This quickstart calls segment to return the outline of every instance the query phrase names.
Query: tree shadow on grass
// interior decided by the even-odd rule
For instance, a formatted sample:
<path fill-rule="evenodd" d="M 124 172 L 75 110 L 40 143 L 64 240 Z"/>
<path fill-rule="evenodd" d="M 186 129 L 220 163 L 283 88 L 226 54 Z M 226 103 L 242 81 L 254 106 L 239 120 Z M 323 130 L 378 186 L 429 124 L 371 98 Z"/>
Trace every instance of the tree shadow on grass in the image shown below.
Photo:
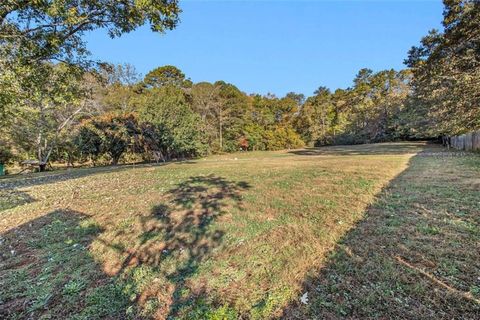
<path fill-rule="evenodd" d="M 176 318 L 180 313 L 185 314 L 198 307 L 198 299 L 203 299 L 209 295 L 201 282 L 190 281 L 198 274 L 199 267 L 222 243 L 224 232 L 215 222 L 231 208 L 241 206 L 242 199 L 241 192 L 251 187 L 247 183 L 229 181 L 223 178 L 210 175 L 191 177 L 165 194 L 165 202 L 154 206 L 150 213 L 140 217 L 138 225 L 121 229 L 116 228 L 108 230 L 99 227 L 92 218 L 73 210 L 57 210 L 0 234 L 0 319 L 54 318 L 98 319 L 105 318 L 119 319 L 126 318 Z M 113 275 L 107 272 L 105 266 L 112 252 L 119 253 L 118 267 Z M 108 250 L 104 252 L 96 250 L 103 244 Z M 115 241 L 107 237 L 113 233 Z"/>
<path fill-rule="evenodd" d="M 24 175 L 13 175 L 0 178 L 0 190 L 12 190 L 20 188 L 32 187 L 37 186 L 57 183 L 74 179 L 77 179 L 93 175 L 102 174 L 106 174 L 115 172 L 119 172 L 136 168 L 154 167 L 167 165 L 178 162 L 168 162 L 164 163 L 152 163 L 130 164 L 111 165 L 86 168 L 85 167 L 62 169 L 54 170 L 56 171 L 32 173 Z"/>
<path fill-rule="evenodd" d="M 57 210 L 1 234 L 0 243 L 0 319 L 35 319 L 44 318 L 64 319 L 74 316 L 85 319 L 98 319 L 108 317 L 118 318 L 122 316 L 129 301 L 125 290 L 101 271 L 101 267 L 93 258 L 89 252 L 89 245 L 103 230 L 83 213 L 70 210 Z"/>
<path fill-rule="evenodd" d="M 409 167 L 385 188 L 378 197 L 376 202 L 367 210 L 365 218 L 342 238 L 322 268 L 311 271 L 304 281 L 301 295 L 307 292 L 308 304 L 297 300 L 284 309 L 281 319 L 477 319 L 480 312 L 480 265 L 478 260 L 480 255 L 480 204 L 478 200 L 478 180 L 470 179 L 478 173 L 461 158 L 453 159 L 444 157 L 424 156 L 420 154 L 410 159 Z M 480 158 L 468 159 L 480 167 Z"/>
<path fill-rule="evenodd" d="M 191 177 L 167 192 L 165 202 L 153 207 L 150 214 L 142 217 L 140 223 L 140 232 L 135 231 L 134 245 L 128 246 L 109 243 L 103 244 L 121 252 L 123 259 L 116 270 L 116 274 L 126 274 L 130 277 L 140 270 L 148 270 L 147 274 L 155 274 L 154 278 L 151 282 L 148 275 L 137 281 L 138 294 L 136 302 L 144 308 L 150 305 L 155 311 L 154 317 L 158 319 L 173 318 L 186 314 L 198 307 L 198 300 L 207 298 L 206 288 L 202 285 L 201 281 L 191 281 L 198 273 L 201 263 L 209 258 L 215 249 L 220 247 L 224 236 L 224 230 L 215 222 L 231 208 L 241 208 L 242 202 L 242 192 L 250 188 L 249 184 L 245 182 L 233 182 L 217 176 L 210 175 Z"/>
<path fill-rule="evenodd" d="M 23 191 L 15 190 L 0 189 L 0 215 L 2 211 L 10 209 L 35 201 L 36 200 L 27 193 Z"/>
<path fill-rule="evenodd" d="M 348 145 L 328 146 L 312 148 L 307 148 L 299 150 L 293 150 L 288 152 L 292 154 L 306 156 L 324 156 L 331 155 L 329 156 L 352 155 L 396 155 L 410 153 L 416 153 L 422 150 L 425 145 L 425 142 L 404 142 L 400 143 L 380 143 L 370 144 Z"/>
<path fill-rule="evenodd" d="M 180 164 L 184 165 L 197 163 L 189 159 L 185 161 L 174 161 L 162 163 L 121 164 L 122 165 L 85 168 L 76 168 L 62 169 L 51 172 L 45 172 L 33 173 L 23 176 L 13 175 L 15 176 L 0 177 L 0 212 L 5 210 L 13 208 L 36 201 L 27 192 L 18 189 L 58 183 L 66 181 L 78 179 L 93 175 L 115 173 L 127 170 L 138 168 L 155 167 L 173 164 Z"/>

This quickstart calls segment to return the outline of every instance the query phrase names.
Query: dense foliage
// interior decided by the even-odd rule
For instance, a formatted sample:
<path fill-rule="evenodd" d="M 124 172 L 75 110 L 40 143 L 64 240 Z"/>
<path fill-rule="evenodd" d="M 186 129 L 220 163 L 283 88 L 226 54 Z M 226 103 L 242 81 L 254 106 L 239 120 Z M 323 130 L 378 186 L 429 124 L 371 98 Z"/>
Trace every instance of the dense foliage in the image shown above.
<path fill-rule="evenodd" d="M 85 161 L 117 163 L 129 155 L 147 161 L 165 161 L 216 153 L 253 150 L 274 150 L 333 144 L 353 144 L 446 136 L 480 129 L 480 3 L 470 0 L 445 0 L 444 31 L 432 31 L 421 40 L 421 45 L 411 49 L 405 62 L 409 69 L 397 71 L 392 69 L 375 72 L 369 69 L 361 69 L 353 80 L 351 88 L 332 90 L 321 86 L 309 98 L 291 91 L 282 98 L 272 95 L 246 94 L 233 85 L 223 81 L 194 83 L 177 67 L 169 65 L 156 68 L 142 78 L 131 65 L 88 64 L 81 36 L 84 31 L 107 27 L 112 37 L 127 32 L 148 21 L 155 32 L 175 27 L 179 11 L 176 1 L 121 3 L 116 1 L 86 1 L 11 2 L 1 6 L 0 20 L 0 107 L 1 161 L 5 163 L 35 157 L 43 166 L 50 161 L 81 162 Z M 51 21 L 58 21 L 58 29 L 52 30 Z M 29 21 L 36 21 L 36 28 L 30 25 Z M 105 6 L 101 14 L 95 10 Z"/>
<path fill-rule="evenodd" d="M 79 125 L 78 133 L 75 137 L 75 142 L 81 154 L 89 157 L 94 161 L 99 156 L 106 153 L 111 159 L 113 164 L 117 164 L 122 154 L 134 145 L 135 137 L 139 134 L 137 120 L 134 115 L 128 114 L 123 115 L 111 114 L 105 114 L 101 116 L 94 117 L 83 122 Z"/>
<path fill-rule="evenodd" d="M 0 111 L 7 112 L 7 107 L 16 102 L 24 87 L 29 85 L 30 81 L 42 72 L 44 62 L 61 62 L 67 65 L 86 68 L 91 64 L 83 37 L 84 33 L 100 28 L 106 29 L 111 37 L 116 37 L 134 30 L 140 26 L 148 24 L 153 32 L 162 32 L 175 28 L 179 20 L 180 9 L 178 5 L 178 0 L 146 1 L 106 0 L 52 0 L 46 1 L 2 0 L 0 4 L 0 86 Z"/>
<path fill-rule="evenodd" d="M 407 71 L 397 72 L 392 70 L 375 73 L 367 69 L 361 70 L 355 80 L 354 88 L 332 92 L 326 88 L 320 87 L 312 97 L 305 99 L 302 95 L 291 93 L 282 98 L 271 95 L 247 95 L 231 84 L 222 81 L 193 83 L 187 79 L 181 70 L 172 66 L 159 67 L 149 72 L 142 81 L 130 65 L 118 66 L 104 65 L 90 72 L 81 74 L 66 72 L 63 64 L 45 64 L 44 77 L 36 77 L 37 81 L 44 81 L 44 91 L 37 94 L 22 107 L 17 108 L 17 117 L 13 117 L 10 126 L 11 138 L 23 153 L 24 157 L 36 155 L 39 161 L 62 160 L 72 163 L 76 161 L 109 161 L 116 165 L 125 154 L 137 153 L 145 160 L 166 161 L 175 158 L 193 157 L 210 153 L 256 150 L 276 150 L 302 147 L 306 144 L 317 145 L 336 143 L 359 143 L 390 140 L 402 137 L 398 122 L 408 94 L 410 77 Z M 74 130 L 62 130 L 68 126 Z"/>
<path fill-rule="evenodd" d="M 413 83 L 415 111 L 412 125 L 428 135 L 454 135 L 480 129 L 480 2 L 475 0 L 445 0 L 444 18 L 443 22 L 444 32 L 433 30 L 421 40 L 421 45 L 410 50 L 408 58 L 405 62 L 413 71 Z"/>
<path fill-rule="evenodd" d="M 375 73 L 369 69 L 361 69 L 354 80 L 354 86 L 346 90 L 339 89 L 332 93 L 326 87 L 321 87 L 316 91 L 314 96 L 308 98 L 301 109 L 299 115 L 295 121 L 297 130 L 301 133 L 302 137 L 305 141 L 315 145 L 338 144 L 351 144 L 387 141 L 410 138 L 401 119 L 408 101 L 410 86 L 410 73 L 406 71 L 385 70 Z"/>

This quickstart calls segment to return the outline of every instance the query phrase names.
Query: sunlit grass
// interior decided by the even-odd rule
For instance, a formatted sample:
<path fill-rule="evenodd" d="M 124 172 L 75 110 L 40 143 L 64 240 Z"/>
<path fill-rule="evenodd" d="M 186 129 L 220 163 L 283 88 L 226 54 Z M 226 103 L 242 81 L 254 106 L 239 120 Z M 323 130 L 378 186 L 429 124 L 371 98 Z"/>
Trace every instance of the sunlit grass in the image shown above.
<path fill-rule="evenodd" d="M 280 316 L 285 308 L 303 294 L 305 281 L 323 265 L 339 240 L 361 219 L 381 189 L 405 169 L 411 157 L 426 146 L 421 143 L 399 143 L 274 152 L 258 152 L 223 155 L 179 163 L 76 170 L 69 172 L 37 175 L 27 180 L 21 178 L 0 180 L 1 192 L 10 196 L 0 199 L 0 224 L 2 256 L 0 267 L 0 285 L 5 288 L 0 295 L 0 316 L 9 318 L 51 316 L 89 319 L 111 316 L 200 319 L 209 318 L 236 318 L 240 315 L 256 319 Z M 420 222 L 415 228 L 416 232 L 430 236 L 442 234 L 442 227 Z M 401 223 L 401 218 L 385 219 L 385 232 Z M 404 202 L 400 200 L 385 204 L 386 210 L 396 211 Z M 454 227 L 475 230 L 475 226 L 453 222 Z M 406 200 L 413 194 L 398 196 Z"/>

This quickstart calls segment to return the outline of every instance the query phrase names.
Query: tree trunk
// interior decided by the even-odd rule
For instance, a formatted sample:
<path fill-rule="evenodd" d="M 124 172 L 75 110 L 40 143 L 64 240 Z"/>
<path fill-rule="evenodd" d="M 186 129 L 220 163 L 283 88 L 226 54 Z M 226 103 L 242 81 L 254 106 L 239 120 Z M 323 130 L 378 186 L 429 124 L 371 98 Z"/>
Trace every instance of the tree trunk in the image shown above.
<path fill-rule="evenodd" d="M 219 137 L 220 151 L 223 151 L 223 143 L 222 139 L 223 141 L 222 132 L 223 128 L 222 125 L 222 121 L 223 121 L 221 112 L 220 111 L 219 128 Z"/>
<path fill-rule="evenodd" d="M 325 145 L 326 139 L 326 108 L 325 104 L 321 104 L 319 105 L 320 111 L 320 119 L 321 127 L 320 131 L 321 137 L 318 142 L 322 143 L 321 144 L 321 145 Z"/>

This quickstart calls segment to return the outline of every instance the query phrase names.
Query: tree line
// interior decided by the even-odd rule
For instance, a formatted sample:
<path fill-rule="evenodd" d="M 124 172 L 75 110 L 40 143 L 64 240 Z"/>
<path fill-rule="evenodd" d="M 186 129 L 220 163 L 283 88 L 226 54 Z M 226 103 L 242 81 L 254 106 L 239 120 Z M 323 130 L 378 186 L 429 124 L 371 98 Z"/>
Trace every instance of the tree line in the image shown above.
<path fill-rule="evenodd" d="M 106 27 L 112 37 L 128 32 L 145 23 L 149 23 L 154 31 L 162 32 L 175 27 L 180 11 L 176 1 L 153 2 L 147 6 L 129 3 L 126 11 L 117 2 L 91 0 L 80 3 L 75 1 L 22 2 L 8 1 L 0 7 L 0 122 L 0 163 L 36 157 L 42 170 L 49 161 L 107 163 L 115 164 L 121 161 L 164 161 L 194 157 L 215 153 L 254 150 L 275 150 L 334 144 L 354 144 L 413 139 L 436 138 L 480 129 L 480 3 L 468 0 L 445 0 L 443 31 L 433 30 L 408 52 L 405 70 L 386 70 L 375 72 L 369 69 L 360 69 L 350 88 L 331 91 L 322 85 L 309 97 L 291 92 L 280 98 L 274 95 L 246 94 L 234 85 L 223 81 L 194 83 L 180 70 L 174 66 L 158 67 L 141 77 L 131 65 L 113 65 L 106 63 L 94 63 L 87 58 L 81 32 Z M 100 13 L 96 9 L 108 3 Z M 61 27 L 52 28 L 52 20 Z M 32 27 L 31 21 L 36 21 L 36 27 Z"/>

